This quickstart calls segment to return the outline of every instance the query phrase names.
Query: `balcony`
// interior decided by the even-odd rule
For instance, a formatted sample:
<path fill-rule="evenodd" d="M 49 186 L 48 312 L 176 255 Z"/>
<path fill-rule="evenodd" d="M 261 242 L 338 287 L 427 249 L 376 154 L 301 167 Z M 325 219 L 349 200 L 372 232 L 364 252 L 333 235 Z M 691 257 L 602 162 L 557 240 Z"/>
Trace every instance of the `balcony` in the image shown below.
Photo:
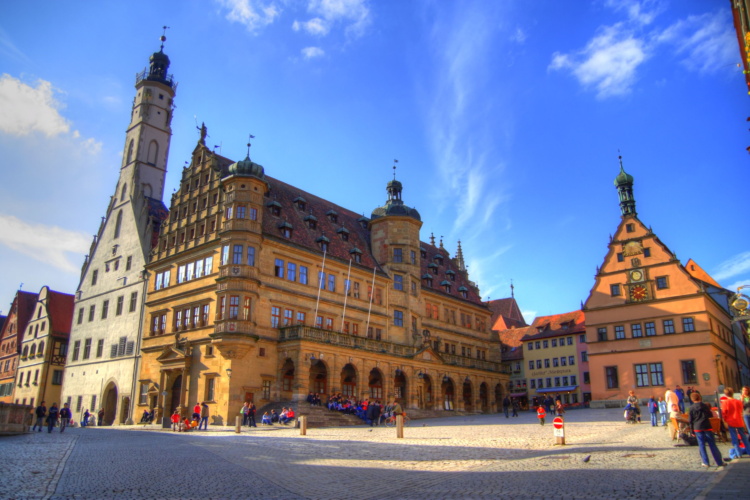
<path fill-rule="evenodd" d="M 365 351 L 403 357 L 411 357 L 418 351 L 418 347 L 376 340 L 364 337 L 355 336 L 303 325 L 292 326 L 280 328 L 279 343 L 297 340 L 304 340 L 356 349 L 360 349 Z M 438 353 L 447 364 L 497 373 L 509 373 L 508 368 L 499 363 L 443 353 Z"/>

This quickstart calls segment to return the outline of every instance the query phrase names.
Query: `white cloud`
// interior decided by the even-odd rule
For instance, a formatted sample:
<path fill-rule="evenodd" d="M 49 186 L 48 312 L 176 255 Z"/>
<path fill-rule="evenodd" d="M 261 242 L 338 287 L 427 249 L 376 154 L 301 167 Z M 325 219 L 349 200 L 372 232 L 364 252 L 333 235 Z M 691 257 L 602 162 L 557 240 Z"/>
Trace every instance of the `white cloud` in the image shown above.
<path fill-rule="evenodd" d="M 303 30 L 312 35 L 321 36 L 327 35 L 336 24 L 346 24 L 345 31 L 347 35 L 355 38 L 363 35 L 371 22 L 370 10 L 367 5 L 367 0 L 309 0 L 307 10 L 316 17 L 304 22 L 295 21 L 292 26 L 295 31 Z"/>
<path fill-rule="evenodd" d="M 325 53 L 321 48 L 317 47 L 306 47 L 301 50 L 302 54 L 305 59 L 311 59 L 319 57 L 322 57 Z"/>
<path fill-rule="evenodd" d="M 519 44 L 523 44 L 526 40 L 527 38 L 527 34 L 519 27 L 517 27 L 514 33 L 511 35 L 510 40 Z"/>
<path fill-rule="evenodd" d="M 651 24 L 658 15 L 666 9 L 666 2 L 659 0 L 607 0 L 606 5 L 616 11 L 625 11 L 630 21 L 640 25 L 646 25 Z"/>
<path fill-rule="evenodd" d="M 328 34 L 330 30 L 330 25 L 322 19 L 317 17 L 305 22 L 294 21 L 293 26 L 293 31 L 298 31 L 302 30 L 312 35 L 319 36 L 324 36 Z"/>
<path fill-rule="evenodd" d="M 583 50 L 572 54 L 555 53 L 549 66 L 549 70 L 569 70 L 585 88 L 595 88 L 598 98 L 605 98 L 629 93 L 636 79 L 636 70 L 648 57 L 644 41 L 636 37 L 620 23 L 616 25 L 602 28 L 599 34 L 592 39 Z"/>
<path fill-rule="evenodd" d="M 58 110 L 63 107 L 55 98 L 52 85 L 49 81 L 38 80 L 35 87 L 30 86 L 4 73 L 0 79 L 0 107 L 3 111 L 0 115 L 0 132 L 16 136 L 24 136 L 34 132 L 40 132 L 49 137 L 67 133 L 70 129 L 70 123 L 60 115 Z"/>
<path fill-rule="evenodd" d="M 738 254 L 719 264 L 716 270 L 711 275 L 715 280 L 719 281 L 734 278 L 744 273 L 750 273 L 750 251 Z"/>
<path fill-rule="evenodd" d="M 0 245 L 6 246 L 31 258 L 50 265 L 64 272 L 75 273 L 79 271 L 82 257 L 88 251 L 91 237 L 86 234 L 67 230 L 57 226 L 48 226 L 41 224 L 31 224 L 13 216 L 0 214 Z M 72 254 L 75 260 L 71 261 L 68 254 Z"/>
<path fill-rule="evenodd" d="M 264 2 L 260 0 L 215 0 L 222 6 L 229 10 L 226 16 L 229 21 L 239 23 L 245 25 L 248 31 L 253 33 L 274 22 L 281 12 L 277 2 L 273 1 Z"/>
<path fill-rule="evenodd" d="M 669 43 L 676 45 L 676 54 L 685 56 L 682 62 L 688 69 L 703 73 L 708 73 L 730 65 L 740 60 L 737 48 L 736 34 L 732 26 L 732 19 L 728 9 L 722 9 L 715 12 L 690 16 L 671 25 L 656 38 L 657 42 Z"/>

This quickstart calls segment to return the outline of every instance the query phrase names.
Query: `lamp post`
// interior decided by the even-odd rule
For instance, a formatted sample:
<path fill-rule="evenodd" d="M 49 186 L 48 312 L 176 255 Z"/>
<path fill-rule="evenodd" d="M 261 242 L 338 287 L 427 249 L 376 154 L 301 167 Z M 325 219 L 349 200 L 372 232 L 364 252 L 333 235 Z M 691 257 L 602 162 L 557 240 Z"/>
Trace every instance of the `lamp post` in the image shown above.
<path fill-rule="evenodd" d="M 741 290 L 745 288 L 750 288 L 750 285 L 742 285 L 737 288 L 737 292 L 731 297 L 729 299 L 729 307 L 733 318 L 733 322 L 740 322 L 745 321 L 750 335 L 750 297 L 741 293 Z"/>

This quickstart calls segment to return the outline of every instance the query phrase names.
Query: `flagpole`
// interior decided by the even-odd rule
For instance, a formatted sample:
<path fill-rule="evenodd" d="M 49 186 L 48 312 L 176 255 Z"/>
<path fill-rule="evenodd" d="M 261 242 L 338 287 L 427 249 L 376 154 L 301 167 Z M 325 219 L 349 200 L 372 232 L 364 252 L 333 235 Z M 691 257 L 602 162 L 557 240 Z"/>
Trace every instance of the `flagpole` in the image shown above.
<path fill-rule="evenodd" d="M 351 285 L 350 280 L 351 269 L 352 259 L 350 259 L 347 278 L 345 284 L 345 291 L 344 289 L 345 296 L 342 317 L 342 321 L 341 326 L 340 333 L 343 333 L 344 323 L 347 303 L 348 295 L 349 290 Z"/>
<path fill-rule="evenodd" d="M 327 244 L 325 248 L 324 246 L 324 251 L 321 272 L 320 270 L 318 274 L 319 279 L 317 296 L 314 322 L 314 326 L 317 323 L 318 311 L 321 292 L 322 286 L 324 285 L 323 278 L 324 280 L 325 260 L 326 262 Z M 323 327 L 323 323 L 321 319 L 320 329 L 324 328 Z"/>
<path fill-rule="evenodd" d="M 368 313 L 367 322 L 365 332 L 367 334 L 369 334 L 369 326 L 371 314 L 372 305 L 375 293 L 375 277 L 376 267 L 374 267 L 373 270 L 372 285 L 372 289 L 370 295 L 370 299 Z"/>

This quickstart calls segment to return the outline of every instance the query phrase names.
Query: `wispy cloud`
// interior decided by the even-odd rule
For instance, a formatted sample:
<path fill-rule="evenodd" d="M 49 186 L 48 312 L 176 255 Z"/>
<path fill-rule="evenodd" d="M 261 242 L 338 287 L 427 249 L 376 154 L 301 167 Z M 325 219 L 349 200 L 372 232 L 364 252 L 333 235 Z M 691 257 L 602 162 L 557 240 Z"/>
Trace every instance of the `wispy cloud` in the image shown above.
<path fill-rule="evenodd" d="M 216 0 L 220 6 L 228 10 L 226 17 L 229 21 L 243 24 L 249 32 L 256 33 L 261 29 L 273 23 L 281 13 L 281 9 L 278 1 L 244 0 Z"/>
<path fill-rule="evenodd" d="M 554 53 L 548 69 L 553 70 L 569 70 L 585 88 L 595 88 L 598 98 L 605 98 L 629 93 L 636 78 L 636 70 L 648 57 L 644 41 L 634 36 L 632 32 L 621 24 L 601 28 L 599 34 L 592 39 L 583 50 L 568 54 Z"/>
<path fill-rule="evenodd" d="M 730 65 L 740 60 L 736 44 L 736 35 L 732 27 L 731 15 L 728 9 L 721 9 L 711 13 L 690 16 L 671 25 L 657 37 L 657 42 L 669 43 L 676 46 L 676 53 L 683 57 L 682 62 L 688 69 L 704 73 L 709 73 Z"/>
<path fill-rule="evenodd" d="M 301 50 L 302 55 L 306 59 L 312 59 L 316 58 L 321 57 L 325 54 L 324 50 L 318 47 L 306 47 Z"/>
<path fill-rule="evenodd" d="M 524 30 L 519 27 L 516 28 L 516 29 L 510 37 L 510 40 L 519 44 L 523 44 L 526 40 L 527 39 L 527 35 Z"/>
<path fill-rule="evenodd" d="M 616 12 L 620 11 L 624 11 L 630 21 L 640 25 L 647 25 L 652 23 L 658 15 L 666 9 L 667 5 L 665 1 L 661 0 L 607 0 L 605 4 Z"/>
<path fill-rule="evenodd" d="M 0 27 L 0 54 L 1 54 L 10 59 L 21 61 L 25 63 L 29 63 L 29 58 L 19 49 L 15 45 L 11 40 L 8 34 Z"/>
<path fill-rule="evenodd" d="M 75 273 L 79 271 L 81 258 L 88 250 L 90 242 L 90 236 L 86 234 L 67 230 L 56 226 L 49 226 L 41 224 L 32 224 L 13 216 L 0 214 L 0 244 L 8 247 L 38 261 L 48 264 L 66 273 Z"/>
<path fill-rule="evenodd" d="M 354 38 L 362 36 L 371 22 L 371 14 L 367 0 L 309 0 L 307 8 L 308 12 L 315 16 L 307 21 L 294 21 L 292 28 L 296 31 L 303 31 L 316 36 L 326 36 L 336 24 L 340 24 L 345 26 L 344 30 L 347 36 Z"/>
<path fill-rule="evenodd" d="M 734 256 L 718 265 L 717 269 L 711 274 L 713 278 L 719 281 L 737 277 L 745 273 L 750 273 L 750 251 L 747 251 Z"/>

